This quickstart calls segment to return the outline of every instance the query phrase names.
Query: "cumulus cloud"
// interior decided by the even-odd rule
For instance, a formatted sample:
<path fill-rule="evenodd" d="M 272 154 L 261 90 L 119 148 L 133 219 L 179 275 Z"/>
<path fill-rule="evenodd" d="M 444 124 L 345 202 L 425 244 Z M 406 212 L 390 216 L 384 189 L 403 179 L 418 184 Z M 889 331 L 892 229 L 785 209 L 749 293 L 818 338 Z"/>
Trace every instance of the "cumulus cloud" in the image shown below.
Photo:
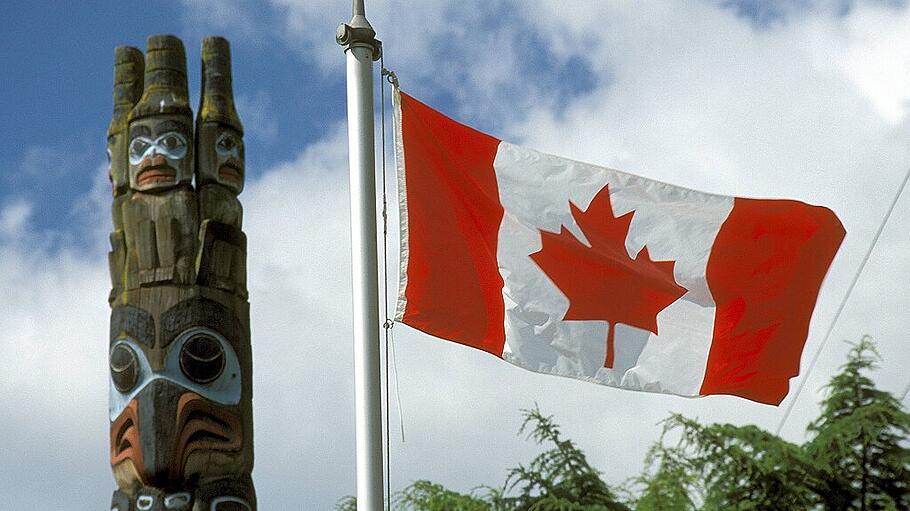
<path fill-rule="evenodd" d="M 244 197 L 250 248 L 249 265 L 254 347 L 258 468 L 256 472 L 264 508 L 293 509 L 302 501 L 322 503 L 317 508 L 328 508 L 340 496 L 351 492 L 353 422 L 349 405 L 352 400 L 350 337 L 350 282 L 346 176 L 342 171 L 346 164 L 345 133 L 339 128 L 293 160 L 268 171 L 261 180 L 249 183 Z M 107 466 L 107 297 L 109 290 L 105 249 L 100 239 L 88 251 L 70 242 L 53 248 L 28 235 L 30 203 L 16 199 L 0 210 L 0 286 L 7 291 L 0 298 L 0 391 L 0 433 L 21 440 L 7 445 L 0 458 L 4 498 L 18 509 L 97 509 L 105 506 L 114 485 Z M 97 173 L 96 190 L 77 201 L 74 211 L 88 216 L 106 236 L 110 198 L 98 196 L 107 187 L 105 175 Z M 299 480 L 318 481 L 318 495 L 304 495 L 289 486 L 288 473 Z M 70 475 L 51 478 L 61 491 L 50 492 L 45 488 L 47 471 Z"/>
<path fill-rule="evenodd" d="M 34 205 L 23 198 L 18 198 L 6 205 L 0 210 L 0 235 L 8 238 L 18 236 L 22 234 L 30 216 L 33 214 Z"/>
<path fill-rule="evenodd" d="M 901 31 L 910 21 L 909 9 L 889 2 L 857 1 L 845 9 L 833 2 L 806 2 L 797 9 L 784 9 L 758 24 L 738 7 L 748 2 L 627 3 L 617 2 L 393 2 L 366 6 L 404 85 L 420 97 L 452 105 L 461 120 L 538 149 L 708 191 L 753 196 L 788 196 L 833 207 L 850 233 L 824 287 L 810 335 L 803 367 L 817 346 L 910 160 L 907 108 L 910 64 Z M 244 192 L 255 366 L 256 479 L 262 509 L 330 508 L 337 498 L 355 491 L 346 134 L 340 119 L 329 119 L 326 135 L 294 158 L 265 171 Z M 0 204 L 0 287 L 7 289 L 0 304 L 0 398 L 0 434 L 22 439 L 0 454 L 3 493 L 21 509 L 98 509 L 114 486 L 106 464 L 106 339 L 108 279 L 103 249 L 82 250 L 72 243 L 52 248 L 22 234 L 34 229 L 28 209 L 42 206 L 25 198 Z M 502 481 L 508 467 L 530 458 L 538 448 L 515 436 L 521 419 L 518 409 L 536 404 L 556 419 L 613 483 L 632 475 L 659 429 L 655 424 L 672 411 L 706 419 L 775 427 L 783 410 L 723 396 L 693 400 L 615 390 L 526 372 L 482 353 L 438 341 L 398 325 L 395 332 L 407 442 L 392 436 L 392 483 L 395 490 L 420 477 L 462 489 Z M 902 341 L 906 326 L 897 312 L 910 309 L 903 276 L 910 272 L 906 235 L 910 219 L 904 196 L 786 428 L 786 437 L 799 440 L 820 396 L 818 390 L 841 362 L 847 347 L 839 340 L 873 333 L 886 360 L 876 380 L 886 390 L 903 390 L 910 353 Z M 334 25 L 350 16 L 344 2 L 271 0 L 281 39 L 324 73 L 342 73 L 340 50 L 333 41 Z M 82 211 L 106 229 L 101 171 Z M 212 3 L 228 25 L 239 3 Z M 53 478 L 61 491 L 47 492 L 46 468 L 69 476 Z M 393 243 L 390 281 L 396 282 Z M 261 101 L 263 113 L 280 106 Z M 103 236 L 83 225 L 84 236 Z"/>
<path fill-rule="evenodd" d="M 558 105 L 574 92 L 593 86 L 591 73 L 576 59 L 564 58 L 550 50 L 549 43 L 536 32 L 521 29 L 523 22 L 514 2 L 507 0 L 459 3 L 440 0 L 418 2 L 394 1 L 368 3 L 367 15 L 386 48 L 385 65 L 400 74 L 404 88 L 423 97 L 447 102 L 461 114 L 479 118 L 483 128 L 494 129 L 501 127 L 503 118 L 511 117 L 535 104 Z M 350 19 L 350 4 L 325 0 L 268 0 L 281 23 L 264 28 L 256 37 L 278 37 L 301 59 L 310 72 L 326 78 L 339 76 L 344 70 L 344 54 L 333 38 L 337 25 Z M 190 14 L 197 13 L 198 23 L 209 23 L 204 13 L 191 9 Z M 546 74 L 538 72 L 541 63 L 550 69 Z M 573 75 L 571 81 L 564 78 L 569 72 Z"/>
<path fill-rule="evenodd" d="M 251 3 L 238 0 L 182 0 L 185 31 L 194 34 L 196 39 L 216 33 L 243 40 L 248 43 L 260 47 L 268 44 L 275 39 L 270 34 L 266 13 L 259 9 L 255 9 Z"/>
<path fill-rule="evenodd" d="M 876 110 L 885 120 L 897 125 L 905 119 L 910 105 L 910 44 L 901 28 L 907 26 L 910 16 L 906 9 L 899 11 L 883 6 L 861 8 L 848 18 L 842 29 L 848 42 L 844 49 L 839 63 L 846 73 Z"/>
<path fill-rule="evenodd" d="M 275 142 L 278 136 L 278 124 L 273 116 L 274 108 L 271 95 L 266 91 L 260 90 L 251 95 L 241 94 L 236 94 L 236 108 L 245 114 L 243 121 L 245 131 L 249 136 L 267 144 Z"/>
<path fill-rule="evenodd" d="M 51 250 L 26 234 L 30 221 L 26 217 L 13 237 L 0 236 L 0 286 L 4 291 L 0 296 L 0 386 L 0 435 L 8 439 L 0 456 L 0 474 L 5 502 L 17 508 L 48 509 L 88 509 L 104 506 L 108 494 L 106 399 L 106 299 L 109 288 L 107 272 L 99 253 L 88 255 L 76 249 Z M 65 490 L 59 493 L 49 490 L 48 483 Z"/>
<path fill-rule="evenodd" d="M 766 28 L 756 28 L 728 9 L 695 3 L 682 10 L 678 5 L 654 4 L 631 10 L 610 3 L 596 9 L 553 2 L 539 2 L 529 11 L 528 22 L 549 33 L 560 51 L 571 53 L 595 28 L 595 21 L 607 21 L 601 36 L 579 53 L 602 72 L 614 76 L 611 85 L 579 96 L 563 112 L 540 108 L 510 126 L 509 132 L 519 141 L 557 154 L 625 169 L 659 179 L 709 191 L 748 196 L 792 197 L 833 207 L 847 227 L 848 237 L 823 289 L 807 347 L 809 356 L 815 351 L 910 162 L 906 105 L 910 88 L 899 84 L 910 75 L 910 59 L 899 57 L 907 46 L 891 33 L 910 22 L 908 9 L 890 2 L 855 2 L 846 11 L 828 2 L 816 2 Z M 838 340 L 873 333 L 886 357 L 879 379 L 884 388 L 901 389 L 905 379 L 899 371 L 910 355 L 900 342 L 901 317 L 883 311 L 905 310 L 908 294 L 893 289 L 887 275 L 907 271 L 906 243 L 898 233 L 908 230 L 905 195 L 887 229 L 863 279 L 858 286 L 785 431 L 797 438 L 820 397 L 817 390 L 842 360 L 847 347 Z"/>
<path fill-rule="evenodd" d="M 484 4 L 475 18 L 449 5 L 422 4 L 410 9 L 390 3 L 367 12 L 385 40 L 387 60 L 396 62 L 405 84 L 413 83 L 431 98 L 454 98 L 460 119 L 482 127 L 499 127 L 498 135 L 561 155 L 621 168 L 678 184 L 727 194 L 796 198 L 833 207 L 851 232 L 826 284 L 810 334 L 806 359 L 815 351 L 908 163 L 905 76 L 910 76 L 902 42 L 891 39 L 907 22 L 908 10 L 892 2 L 814 2 L 785 6 L 773 13 L 774 22 L 757 22 L 738 2 L 660 3 L 632 7 L 618 2 L 580 3 L 549 2 Z M 534 398 L 559 415 L 614 481 L 626 477 L 656 433 L 656 421 L 673 409 L 711 420 L 755 423 L 773 429 L 782 415 L 780 409 L 744 404 L 728 397 L 689 401 L 618 393 L 547 380 L 538 387 L 536 377 L 492 367 L 503 381 L 515 376 L 514 386 L 504 383 L 473 396 L 472 411 L 498 402 L 527 403 Z M 898 289 L 882 298 L 874 289 L 890 287 L 886 275 L 907 266 L 901 250 L 905 218 L 895 216 L 876 254 L 890 263 L 873 262 L 827 347 L 784 433 L 796 440 L 816 408 L 820 388 L 842 359 L 847 347 L 838 340 L 871 332 L 878 338 L 887 361 L 878 378 L 885 389 L 903 386 L 897 370 L 909 355 L 899 342 L 900 319 L 887 314 L 859 314 L 856 310 L 903 310 L 909 299 Z M 525 63 L 542 56 L 560 63 L 575 62 L 589 77 L 561 103 L 527 82 L 575 79 L 538 66 L 530 77 Z M 282 2 L 292 16 L 289 26 L 301 29 L 319 19 L 344 18 L 343 8 L 318 2 Z M 413 477 L 433 477 L 464 488 L 488 480 L 463 467 L 471 466 L 470 446 L 458 463 L 462 468 L 415 470 Z M 448 346 L 449 364 L 430 363 L 440 373 L 429 381 L 452 378 L 467 394 L 474 378 L 459 377 L 457 368 L 475 368 L 476 358 Z M 421 369 L 407 365 L 409 352 L 425 362 L 433 341 L 409 332 L 402 336 L 403 374 Z M 445 457 L 445 447 L 429 442 L 396 448 L 396 455 L 430 459 Z M 516 449 L 502 454 L 515 461 L 525 452 L 507 440 L 516 423 L 505 419 L 497 427 L 497 439 Z M 521 33 L 542 42 L 544 53 L 528 54 Z M 315 47 L 332 42 L 309 31 L 295 30 Z M 325 46 L 323 68 L 338 70 L 341 62 Z M 439 405 L 430 393 L 415 400 L 422 409 Z M 482 430 L 467 435 L 487 446 Z M 495 13 L 510 22 L 484 24 Z M 613 445 L 636 446 L 616 454 Z M 406 396 L 420 391 L 403 384 Z M 565 394 L 579 397 L 568 407 Z M 448 422 L 437 421 L 435 427 L 445 429 Z"/>

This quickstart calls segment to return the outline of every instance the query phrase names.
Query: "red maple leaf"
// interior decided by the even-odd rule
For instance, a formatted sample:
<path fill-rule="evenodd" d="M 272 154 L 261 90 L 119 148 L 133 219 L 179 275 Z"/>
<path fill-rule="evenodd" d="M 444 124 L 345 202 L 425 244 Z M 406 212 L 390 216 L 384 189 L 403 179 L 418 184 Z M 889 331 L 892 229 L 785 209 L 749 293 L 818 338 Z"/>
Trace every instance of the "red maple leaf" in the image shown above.
<path fill-rule="evenodd" d="M 604 320 L 609 323 L 605 368 L 612 368 L 614 359 L 614 324 L 621 323 L 647 330 L 657 335 L 656 315 L 684 294 L 686 289 L 677 284 L 673 276 L 674 261 L 652 261 L 646 246 L 633 259 L 629 257 L 625 244 L 634 211 L 614 218 L 608 186 L 604 186 L 584 212 L 570 202 L 571 213 L 591 245 L 583 244 L 563 226 L 558 234 L 541 230 L 542 249 L 529 255 L 571 302 L 563 320 Z"/>

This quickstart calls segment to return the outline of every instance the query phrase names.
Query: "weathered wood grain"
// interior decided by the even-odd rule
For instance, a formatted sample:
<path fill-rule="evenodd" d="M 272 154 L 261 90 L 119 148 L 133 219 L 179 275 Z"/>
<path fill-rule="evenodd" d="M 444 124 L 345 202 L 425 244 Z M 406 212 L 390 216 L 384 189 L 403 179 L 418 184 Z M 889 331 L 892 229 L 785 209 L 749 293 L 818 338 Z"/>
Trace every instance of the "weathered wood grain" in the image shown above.
<path fill-rule="evenodd" d="M 190 110 L 184 46 L 175 36 L 150 36 L 145 56 L 135 48 L 115 49 L 114 113 L 108 135 L 113 200 L 110 264 L 111 284 L 110 374 L 111 465 L 118 488 L 112 498 L 111 510 L 256 510 L 253 482 L 252 361 L 246 282 L 246 237 L 242 230 L 242 207 L 237 197 L 244 187 L 243 129 L 232 98 L 230 47 L 224 38 L 206 38 L 202 47 L 202 90 L 199 114 L 195 121 Z"/>

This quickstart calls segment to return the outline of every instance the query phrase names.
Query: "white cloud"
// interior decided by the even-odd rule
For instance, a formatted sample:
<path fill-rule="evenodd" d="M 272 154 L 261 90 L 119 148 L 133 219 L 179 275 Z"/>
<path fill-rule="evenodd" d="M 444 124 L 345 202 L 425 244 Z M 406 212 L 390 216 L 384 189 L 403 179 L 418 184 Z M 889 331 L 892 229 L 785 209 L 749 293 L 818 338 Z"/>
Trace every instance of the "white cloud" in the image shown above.
<path fill-rule="evenodd" d="M 537 33 L 524 30 L 514 2 L 507 0 L 472 2 L 390 0 L 386 2 L 367 2 L 367 15 L 385 49 L 385 65 L 399 74 L 403 88 L 424 97 L 453 99 L 459 114 L 482 119 L 489 127 L 496 128 L 533 105 L 555 105 L 561 98 L 563 89 L 571 89 L 581 84 L 568 82 L 560 74 L 570 62 L 549 50 L 548 41 L 540 40 Z M 335 42 L 335 27 L 351 18 L 350 3 L 321 0 L 268 0 L 280 14 L 274 17 L 283 21 L 283 26 L 261 27 L 272 36 L 277 33 L 291 51 L 296 52 L 313 72 L 324 77 L 339 77 L 345 68 L 343 50 Z M 538 73 L 534 59 L 545 59 L 552 73 Z"/>
<path fill-rule="evenodd" d="M 10 237 L 14 237 L 22 233 L 26 224 L 33 212 L 33 204 L 23 198 L 18 198 L 0 209 L 0 236 Z"/>
<path fill-rule="evenodd" d="M 185 30 L 197 36 L 196 39 L 210 35 L 213 31 L 219 34 L 243 39 L 248 42 L 257 46 L 265 45 L 272 39 L 268 32 L 268 27 L 263 18 L 264 13 L 253 8 L 250 2 L 244 2 L 240 0 L 182 0 Z"/>
<path fill-rule="evenodd" d="M 40 145 L 34 145 L 26 149 L 23 155 L 20 170 L 24 175 L 34 179 L 46 179 L 68 168 L 60 164 L 67 161 L 66 157 L 67 153 L 61 150 L 51 147 Z"/>
<path fill-rule="evenodd" d="M 611 78 L 610 84 L 573 99 L 565 110 L 537 109 L 508 126 L 511 136 L 530 146 L 578 159 L 613 166 L 698 189 L 745 196 L 792 197 L 832 207 L 847 226 L 848 236 L 822 291 L 804 358 L 804 369 L 816 349 L 910 161 L 909 124 L 905 109 L 909 88 L 899 85 L 910 69 L 909 59 L 893 57 L 903 51 L 903 42 L 888 43 L 905 26 L 910 12 L 876 2 L 857 3 L 844 18 L 825 3 L 759 31 L 747 21 L 707 4 L 653 3 L 633 9 L 611 2 L 595 6 L 538 1 L 528 12 L 528 24 L 549 34 L 559 51 L 581 55 L 600 73 Z M 906 193 L 864 276 L 816 367 L 784 432 L 789 438 L 800 439 L 806 422 L 817 412 L 818 390 L 842 362 L 848 346 L 838 341 L 873 333 L 886 359 L 876 380 L 886 389 L 899 390 L 907 383 L 900 371 L 910 356 L 901 339 L 905 321 L 898 313 L 910 305 L 908 293 L 892 288 L 893 275 L 910 272 L 906 257 L 907 241 L 898 234 L 909 229 Z M 704 400 L 676 408 L 717 420 L 775 427 L 783 411 L 756 408 L 745 414 L 714 399 L 709 413 Z M 866 73 L 866 69 L 883 70 L 890 64 L 892 72 Z"/>
<path fill-rule="evenodd" d="M 910 10 L 896 11 L 885 6 L 870 6 L 859 10 L 845 22 L 843 29 L 849 42 L 841 63 L 847 74 L 884 119 L 894 124 L 901 122 L 907 116 L 910 100 L 910 42 L 907 38 L 905 29 L 910 23 Z"/>
<path fill-rule="evenodd" d="M 456 15 L 477 6 L 454 7 L 425 4 L 410 8 L 391 3 L 368 9 L 368 16 L 384 38 L 388 61 L 395 62 L 405 86 L 415 82 L 430 95 L 453 95 L 465 122 L 489 122 L 489 115 L 507 119 L 498 135 L 562 155 L 626 169 L 660 179 L 705 190 L 748 196 L 793 197 L 834 207 L 848 228 L 849 236 L 825 286 L 810 335 L 805 360 L 813 354 L 908 162 L 905 73 L 909 60 L 902 57 L 902 42 L 888 43 L 906 24 L 907 10 L 872 2 L 858 3 L 846 12 L 837 2 L 819 2 L 799 10 L 786 10 L 781 20 L 762 30 L 732 11 L 709 3 L 654 3 L 633 6 L 619 2 L 580 3 L 538 2 L 519 6 L 520 23 L 485 26 L 483 16 Z M 534 377 L 518 373 L 514 380 L 478 394 L 466 409 L 477 410 L 488 395 L 493 402 L 536 399 L 565 424 L 575 424 L 581 446 L 607 446 L 590 449 L 611 480 L 620 481 L 636 466 L 658 430 L 653 424 L 672 410 L 712 420 L 775 426 L 783 410 L 722 398 L 686 401 L 670 398 L 622 394 L 546 380 L 538 390 Z M 784 433 L 795 440 L 816 410 L 820 387 L 842 361 L 847 348 L 837 340 L 874 332 L 887 358 L 878 379 L 884 388 L 903 388 L 898 369 L 910 354 L 900 343 L 901 320 L 891 312 L 860 315 L 851 311 L 840 322 Z M 514 34 L 534 33 L 560 62 L 580 58 L 595 75 L 593 88 L 576 93 L 563 108 L 539 98 L 542 89 L 524 86 L 525 81 L 554 79 L 545 68 L 531 78 L 522 74 L 521 61 L 538 57 L 522 53 Z M 908 294 L 895 290 L 884 298 L 872 290 L 889 285 L 871 266 L 847 311 L 869 308 L 879 311 L 905 310 Z M 473 473 L 471 442 L 461 445 L 460 468 L 446 471 L 436 466 L 414 471 L 414 477 L 433 477 L 462 488 L 492 480 Z M 450 383 L 470 391 L 479 371 L 467 368 L 472 378 L 460 378 L 450 367 L 475 367 L 477 356 L 456 352 L 449 364 L 429 363 L 435 376 L 416 385 L 421 389 Z M 318 19 L 345 18 L 321 3 L 285 2 L 300 28 Z M 877 253 L 882 258 L 905 251 L 906 219 L 895 218 Z M 408 332 L 401 344 L 423 354 L 434 341 Z M 445 456 L 445 448 L 429 442 L 413 449 L 432 461 Z M 511 436 L 515 423 L 494 412 L 497 433 Z M 322 66 L 340 72 L 340 59 L 326 45 Z M 906 260 L 898 259 L 895 267 L 877 267 L 879 273 L 907 272 Z M 624 417 L 615 427 L 587 426 L 601 422 L 615 414 Z M 524 450 L 503 452 L 505 459 L 519 461 Z M 429 389 L 418 406 L 434 406 Z M 500 89 L 511 87 L 519 99 L 505 97 Z M 502 381 L 511 369 L 491 368 Z M 615 445 L 635 446 L 618 456 Z M 566 407 L 565 392 L 579 397 Z M 446 428 L 449 422 L 436 420 L 436 431 Z M 425 374 L 405 362 L 403 370 Z M 421 407 L 420 417 L 434 414 Z M 450 58 L 439 58 L 441 46 Z"/>
<path fill-rule="evenodd" d="M 0 435 L 7 440 L 0 456 L 0 473 L 6 505 L 39 510 L 101 508 L 109 498 L 106 431 L 106 357 L 108 276 L 99 254 L 88 255 L 75 249 L 50 252 L 32 238 L 25 236 L 0 240 L 0 286 L 4 291 L 0 296 L 0 381 Z"/>
<path fill-rule="evenodd" d="M 238 111 L 243 112 L 244 131 L 251 137 L 266 143 L 274 142 L 278 135 L 278 124 L 273 114 L 274 110 L 271 95 L 266 91 L 260 90 L 251 95 L 240 94 L 236 95 L 236 107 Z"/>
<path fill-rule="evenodd" d="M 352 491 L 349 473 L 353 462 L 352 374 L 352 355 L 350 343 L 350 261 L 346 172 L 346 131 L 335 127 L 324 140 L 307 148 L 296 160 L 280 165 L 249 185 L 241 198 L 245 205 L 245 227 L 249 240 L 249 277 L 254 365 L 256 444 L 257 466 L 254 475 L 261 508 L 295 508 L 301 500 L 327 510 L 338 497 Z"/>
<path fill-rule="evenodd" d="M 807 364 L 908 163 L 907 48 L 900 36 L 909 11 L 863 1 L 841 18 L 829 6 L 807 9 L 763 30 L 712 3 L 527 2 L 503 24 L 485 20 L 515 3 L 394 2 L 367 4 L 368 13 L 405 85 L 419 95 L 454 98 L 465 121 L 497 125 L 506 138 L 565 156 L 613 166 L 691 187 L 750 196 L 789 196 L 831 206 L 840 214 L 850 234 L 823 290 L 804 360 Z M 345 137 L 343 126 L 333 125 L 325 137 L 292 160 L 268 170 L 244 191 L 255 365 L 256 479 L 262 509 L 330 508 L 338 497 L 354 492 L 354 459 L 348 210 Z M 0 235 L 0 311 L 0 415 L 0 434 L 21 440 L 0 453 L 0 479 L 10 502 L 23 509 L 97 509 L 114 487 L 106 463 L 106 339 L 108 279 L 103 251 L 51 250 L 30 238 Z M 538 448 L 514 436 L 521 419 L 517 409 L 537 402 L 615 483 L 633 475 L 659 430 L 656 423 L 672 411 L 707 420 L 775 427 L 783 410 L 725 397 L 688 400 L 667 396 L 625 392 L 526 372 L 483 354 L 429 338 L 400 325 L 395 327 L 408 443 L 392 437 L 393 489 L 421 477 L 461 489 L 503 481 L 506 469 L 530 458 Z M 903 341 L 910 296 L 900 276 L 910 272 L 906 233 L 910 225 L 906 194 L 784 432 L 795 440 L 816 410 L 820 387 L 842 361 L 846 348 L 839 340 L 873 333 L 886 360 L 876 379 L 886 390 L 903 390 L 910 353 Z M 343 59 L 333 40 L 334 25 L 350 16 L 345 2 L 273 0 L 288 22 L 276 30 L 325 72 L 340 73 Z M 553 85 L 572 78 L 539 66 L 529 75 L 527 49 L 540 44 L 557 64 L 579 59 L 594 75 L 592 83 L 558 102 L 546 94 Z M 31 228 L 23 203 L 9 202 L 0 214 L 0 224 L 17 233 Z M 56 478 L 53 493 L 41 477 L 49 468 L 81 477 Z M 34 505 L 34 494 L 49 495 Z M 538 39 L 529 45 L 522 34 Z"/>

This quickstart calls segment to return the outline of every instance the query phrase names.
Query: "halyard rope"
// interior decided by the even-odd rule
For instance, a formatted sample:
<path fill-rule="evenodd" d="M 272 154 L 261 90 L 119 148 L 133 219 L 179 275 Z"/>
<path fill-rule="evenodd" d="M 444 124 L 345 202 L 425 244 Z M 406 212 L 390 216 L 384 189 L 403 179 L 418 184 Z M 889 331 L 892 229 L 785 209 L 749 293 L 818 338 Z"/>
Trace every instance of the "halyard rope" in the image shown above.
<path fill-rule="evenodd" d="M 381 164 L 383 243 L 383 256 L 382 261 L 385 319 L 383 324 L 385 345 L 384 364 L 383 370 L 384 374 L 383 388 L 385 408 L 384 413 L 386 504 L 386 510 L 391 510 L 392 494 L 391 496 L 390 467 L 391 463 L 390 436 L 389 364 L 391 347 L 391 359 L 394 372 L 396 401 L 401 433 L 402 444 L 405 440 L 404 428 L 398 379 L 398 372 L 394 346 L 394 338 L 392 330 L 394 323 L 389 314 L 388 242 L 387 170 L 386 159 L 386 134 L 385 91 L 386 79 L 392 86 L 397 86 L 397 78 L 394 72 L 389 71 L 384 65 L 384 56 L 380 55 L 380 62 L 381 71 L 380 80 Z"/>
<path fill-rule="evenodd" d="M 386 148 L 385 103 L 384 94 L 385 88 L 384 77 L 386 72 L 383 55 L 380 54 L 380 93 L 381 157 L 382 191 L 383 252 L 383 268 L 384 308 L 385 320 L 383 324 L 384 332 L 384 365 L 383 396 L 385 405 L 384 416 L 385 458 L 386 510 L 391 511 L 390 455 L 389 410 L 389 375 L 388 371 L 389 341 L 389 335 L 392 325 L 389 319 L 388 308 L 389 301 L 388 296 L 388 273 L 387 256 L 388 236 L 386 162 Z"/>
<path fill-rule="evenodd" d="M 397 358 L 394 345 L 394 332 L 392 329 L 394 322 L 389 316 L 388 309 L 388 267 L 385 261 L 387 258 L 387 233 L 388 229 L 387 225 L 388 217 L 387 212 L 385 151 L 383 150 L 382 160 L 383 174 L 383 210 L 384 232 L 384 260 L 385 298 L 386 317 L 384 327 L 388 334 L 388 345 L 391 349 L 391 356 L 392 372 L 394 375 L 394 387 L 396 398 L 396 404 L 399 420 L 402 443 L 405 443 L 405 434 L 404 421 L 400 396 L 400 387 L 398 377 Z M 387 69 L 383 66 L 382 68 L 383 74 L 394 90 L 398 87 L 398 79 L 396 73 Z M 383 105 L 381 109 L 383 113 L 383 119 L 381 122 L 383 131 L 382 138 L 382 143 L 385 147 L 385 141 L 384 88 L 380 95 L 383 96 Z"/>

